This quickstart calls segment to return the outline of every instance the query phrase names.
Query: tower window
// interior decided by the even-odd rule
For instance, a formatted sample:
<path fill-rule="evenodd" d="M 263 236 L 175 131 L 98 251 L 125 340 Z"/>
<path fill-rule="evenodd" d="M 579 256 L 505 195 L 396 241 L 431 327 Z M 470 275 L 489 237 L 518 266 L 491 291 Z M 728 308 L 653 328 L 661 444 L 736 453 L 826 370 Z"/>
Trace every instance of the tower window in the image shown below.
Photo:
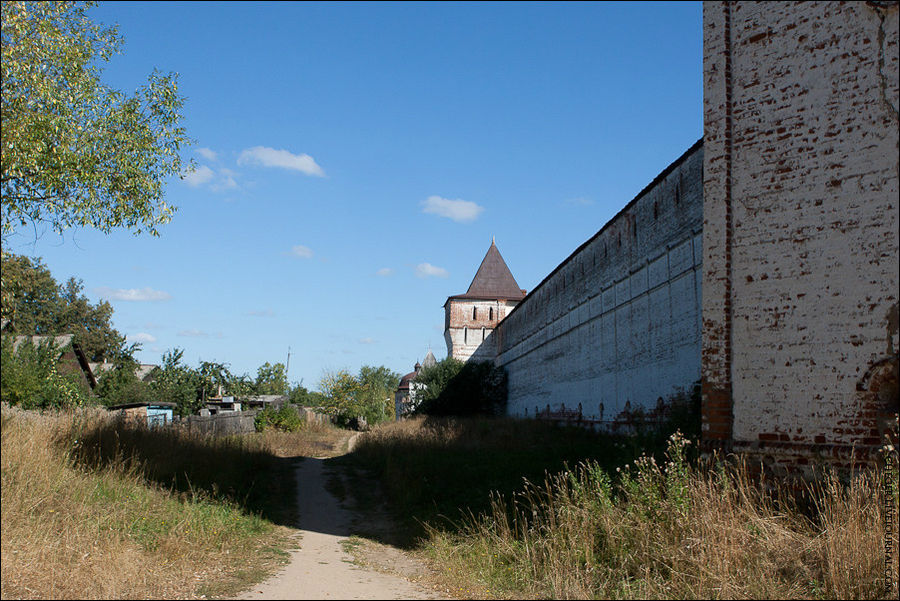
<path fill-rule="evenodd" d="M 464 327 L 464 343 L 467 343 L 467 327 Z"/>
<path fill-rule="evenodd" d="M 473 320 L 477 319 L 477 307 L 473 307 Z"/>
<path fill-rule="evenodd" d="M 482 341 L 486 340 L 485 339 L 485 329 L 483 326 L 481 330 L 482 336 Z"/>
<path fill-rule="evenodd" d="M 493 307 L 489 308 L 489 320 L 493 320 Z"/>

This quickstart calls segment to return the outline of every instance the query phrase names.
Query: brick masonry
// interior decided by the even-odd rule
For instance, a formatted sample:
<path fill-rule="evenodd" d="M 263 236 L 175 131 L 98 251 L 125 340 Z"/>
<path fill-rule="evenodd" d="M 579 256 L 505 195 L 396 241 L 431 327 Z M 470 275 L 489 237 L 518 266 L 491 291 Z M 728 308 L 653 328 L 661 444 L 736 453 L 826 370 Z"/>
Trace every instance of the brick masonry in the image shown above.
<path fill-rule="evenodd" d="M 472 359 L 479 361 L 493 361 L 496 355 L 495 338 L 492 333 L 501 320 L 505 318 L 516 305 L 517 301 L 502 299 L 473 299 L 449 298 L 445 310 L 445 342 L 447 343 L 449 356 L 465 361 Z"/>
<path fill-rule="evenodd" d="M 771 463 L 809 463 L 817 458 L 844 462 L 852 449 L 864 453 L 879 444 L 886 420 L 897 412 L 898 288 L 898 156 L 898 10 L 896 2 L 860 2 L 748 3 L 708 2 L 704 4 L 704 223 L 702 368 L 703 378 L 703 432 L 706 445 L 758 452 Z"/>

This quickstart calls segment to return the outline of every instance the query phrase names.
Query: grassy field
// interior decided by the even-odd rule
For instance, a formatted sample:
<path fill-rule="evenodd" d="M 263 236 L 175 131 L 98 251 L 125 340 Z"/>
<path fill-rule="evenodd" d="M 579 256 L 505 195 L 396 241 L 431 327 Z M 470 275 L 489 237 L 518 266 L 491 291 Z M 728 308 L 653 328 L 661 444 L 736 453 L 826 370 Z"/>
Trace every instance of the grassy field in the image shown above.
<path fill-rule="evenodd" d="M 196 438 L 174 428 L 150 430 L 119 425 L 101 410 L 45 415 L 2 408 L 2 598 L 191 598 L 228 596 L 259 580 L 279 566 L 296 540 L 292 539 L 296 488 L 290 456 L 327 452 L 336 437 L 313 428 L 289 435 L 272 432 L 220 439 Z"/>
<path fill-rule="evenodd" d="M 340 460 L 379 477 L 400 519 L 406 524 L 407 546 L 428 557 L 444 587 L 464 598 L 888 598 L 897 596 L 897 554 L 886 564 L 883 536 L 886 513 L 893 511 L 893 550 L 897 550 L 897 513 L 896 450 L 888 459 L 895 465 L 892 481 L 885 481 L 883 472 L 866 468 L 840 480 L 832 475 L 800 490 L 772 480 L 752 478 L 742 462 L 699 463 L 692 455 L 694 445 L 682 437 L 667 438 L 658 434 L 626 439 L 522 420 L 414 420 L 383 426 L 365 436 L 354 453 Z M 892 572 L 893 588 L 883 585 L 885 564 Z"/>

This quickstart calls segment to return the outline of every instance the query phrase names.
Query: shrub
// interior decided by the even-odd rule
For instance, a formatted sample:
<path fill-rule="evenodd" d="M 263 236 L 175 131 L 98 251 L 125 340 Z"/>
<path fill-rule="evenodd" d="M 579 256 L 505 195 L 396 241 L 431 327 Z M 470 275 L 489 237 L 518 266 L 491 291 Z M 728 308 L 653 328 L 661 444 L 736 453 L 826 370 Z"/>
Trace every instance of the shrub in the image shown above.
<path fill-rule="evenodd" d="M 0 381 L 0 400 L 12 406 L 20 406 L 26 409 L 69 408 L 85 405 L 89 400 L 89 393 L 76 374 L 60 374 L 57 368 L 59 352 L 51 339 L 36 345 L 27 339 L 14 350 L 13 337 L 3 335 L 0 350 L 2 377 Z"/>
<path fill-rule="evenodd" d="M 299 414 L 296 409 L 286 403 L 280 409 L 276 410 L 271 407 L 267 407 L 259 411 L 255 418 L 255 427 L 258 432 L 262 432 L 269 428 L 273 428 L 285 432 L 294 432 L 304 427 L 306 421 Z"/>

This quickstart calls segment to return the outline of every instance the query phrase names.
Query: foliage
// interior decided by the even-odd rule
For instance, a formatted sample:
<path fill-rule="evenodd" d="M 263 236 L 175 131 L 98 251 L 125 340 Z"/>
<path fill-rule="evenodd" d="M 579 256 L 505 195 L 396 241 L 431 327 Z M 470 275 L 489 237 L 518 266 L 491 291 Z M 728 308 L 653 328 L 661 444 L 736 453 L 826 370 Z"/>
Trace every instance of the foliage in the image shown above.
<path fill-rule="evenodd" d="M 198 396 L 198 390 L 202 388 L 201 378 L 197 372 L 181 363 L 185 350 L 176 348 L 163 353 L 161 370 L 155 380 L 150 383 L 150 387 L 157 401 L 170 402 L 176 405 L 175 412 L 182 417 L 193 414 L 201 407 L 201 402 Z"/>
<path fill-rule="evenodd" d="M 182 363 L 184 350 L 176 348 L 165 353 L 162 358 L 163 365 L 154 381 L 150 383 L 151 393 L 155 400 L 175 403 L 177 407 L 176 412 L 182 416 L 194 414 L 203 407 L 204 401 L 221 394 L 233 396 L 238 399 L 259 394 L 286 394 L 287 386 L 284 365 L 280 363 L 272 365 L 267 362 L 258 369 L 257 381 L 253 381 L 245 374 L 240 376 L 232 374 L 227 364 L 208 361 L 201 362 L 196 370 Z"/>
<path fill-rule="evenodd" d="M 466 362 L 449 356 L 430 367 L 424 367 L 416 378 L 415 382 L 423 387 L 417 391 L 416 398 L 418 404 L 435 402 L 448 387 L 450 382 L 460 373 Z"/>
<path fill-rule="evenodd" d="M 503 368 L 497 367 L 490 362 L 469 361 L 464 363 L 449 357 L 428 368 L 424 368 L 416 379 L 416 383 L 424 386 L 424 390 L 420 392 L 422 399 L 415 412 L 427 415 L 458 416 L 477 415 L 498 416 L 504 414 L 507 398 L 507 377 Z"/>
<path fill-rule="evenodd" d="M 326 405 L 327 401 L 327 397 L 320 392 L 307 390 L 302 384 L 298 383 L 289 391 L 289 402 L 297 406 L 310 407 L 322 407 Z"/>
<path fill-rule="evenodd" d="M 138 364 L 130 355 L 123 355 L 113 361 L 114 367 L 110 370 L 100 375 L 98 384 L 94 391 L 104 405 L 110 406 L 129 403 L 152 402 L 154 394 L 151 388 L 137 377 L 136 372 Z"/>
<path fill-rule="evenodd" d="M 360 386 L 360 400 L 363 406 L 370 409 L 364 414 L 369 424 L 375 424 L 385 420 L 394 419 L 394 394 L 399 384 L 400 375 L 384 366 L 377 367 L 364 365 L 360 369 L 358 379 Z"/>
<path fill-rule="evenodd" d="M 176 75 L 153 72 L 147 83 L 131 97 L 100 82 L 101 66 L 119 51 L 122 41 L 115 28 L 94 24 L 85 12 L 94 3 L 9 1 L 2 3 L 2 177 L 2 234 L 7 234 L 20 224 L 46 223 L 59 233 L 70 227 L 93 227 L 105 232 L 118 227 L 158 235 L 157 226 L 169 221 L 175 209 L 163 201 L 163 189 L 166 179 L 183 171 L 179 150 L 190 142 L 180 124 L 183 99 L 178 96 Z"/>
<path fill-rule="evenodd" d="M 238 398 L 242 398 L 256 394 L 255 393 L 255 384 L 251 378 L 246 374 L 240 375 L 231 374 L 230 380 L 225 385 L 225 390 L 228 394 Z"/>
<path fill-rule="evenodd" d="M 335 421 L 341 425 L 350 425 L 361 418 L 370 426 L 393 418 L 393 407 L 392 396 L 399 382 L 399 375 L 382 366 L 380 367 L 362 366 L 359 376 L 355 376 L 344 370 L 324 373 L 319 385 L 327 399 L 323 406 L 335 416 Z"/>
<path fill-rule="evenodd" d="M 289 387 L 284 363 L 276 363 L 273 365 L 267 362 L 258 368 L 255 384 L 255 394 L 264 395 L 287 395 Z"/>
<path fill-rule="evenodd" d="M 302 428 L 305 424 L 305 420 L 301 418 L 297 410 L 291 405 L 286 404 L 277 410 L 271 407 L 267 407 L 257 412 L 255 419 L 255 426 L 258 433 L 270 428 L 286 432 L 293 432 Z"/>
<path fill-rule="evenodd" d="M 121 354 L 132 355 L 139 345 L 126 345 L 126 340 L 111 324 L 113 309 L 108 302 L 102 301 L 94 306 L 83 293 L 82 281 L 71 278 L 63 285 L 58 284 L 41 260 L 3 252 L 0 256 L 2 292 L 0 307 L 3 319 L 8 319 L 7 331 L 27 335 L 54 335 L 71 333 L 89 360 L 100 361 L 113 358 Z"/>
<path fill-rule="evenodd" d="M 207 361 L 202 361 L 196 373 L 198 380 L 198 397 L 202 401 L 214 396 L 218 396 L 227 390 L 230 393 L 229 387 L 234 378 L 225 364 Z"/>
<path fill-rule="evenodd" d="M 12 406 L 20 406 L 26 409 L 67 409 L 84 405 L 89 402 L 90 394 L 85 385 L 76 373 L 61 374 L 57 366 L 60 351 L 50 339 L 36 345 L 29 340 L 22 342 L 16 350 L 12 336 L 3 335 L 0 352 L 0 371 L 2 375 L 0 382 L 0 400 Z"/>

